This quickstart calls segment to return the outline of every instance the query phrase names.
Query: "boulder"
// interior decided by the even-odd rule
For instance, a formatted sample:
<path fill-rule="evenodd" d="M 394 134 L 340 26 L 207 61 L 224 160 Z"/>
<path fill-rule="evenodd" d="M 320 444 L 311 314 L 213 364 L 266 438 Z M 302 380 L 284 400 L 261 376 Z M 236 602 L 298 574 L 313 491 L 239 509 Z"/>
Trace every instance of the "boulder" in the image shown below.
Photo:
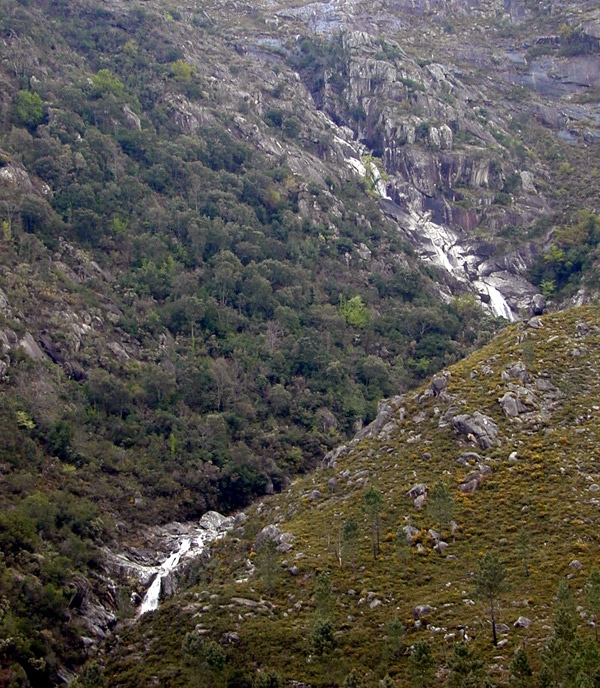
<path fill-rule="evenodd" d="M 569 565 L 569 567 L 575 570 L 580 570 L 583 568 L 583 564 L 578 560 L 576 559 L 572 561 L 571 561 Z"/>
<path fill-rule="evenodd" d="M 447 381 L 446 377 L 442 376 L 436 376 L 431 382 L 429 387 L 435 396 L 437 396 L 443 391 L 447 388 Z"/>
<path fill-rule="evenodd" d="M 328 487 L 331 492 L 336 492 L 338 488 L 338 480 L 334 477 L 333 477 L 329 479 L 328 483 Z"/>
<path fill-rule="evenodd" d="M 422 483 L 414 486 L 407 491 L 406 496 L 410 499 L 414 499 L 424 494 L 426 494 L 428 489 L 426 484 Z"/>
<path fill-rule="evenodd" d="M 531 311 L 533 316 L 538 316 L 543 314 L 545 308 L 546 302 L 545 297 L 541 294 L 535 294 L 532 299 L 531 304 Z"/>
<path fill-rule="evenodd" d="M 30 333 L 26 332 L 24 336 L 19 341 L 18 346 L 28 357 L 35 361 L 41 361 L 46 359 L 47 357 L 35 341 Z"/>
<path fill-rule="evenodd" d="M 460 414 L 453 417 L 451 422 L 454 428 L 460 433 L 472 438 L 484 449 L 494 446 L 498 443 L 498 427 L 491 418 L 477 411 L 472 414 Z"/>
<path fill-rule="evenodd" d="M 225 522 L 229 519 L 216 511 L 207 511 L 201 518 L 199 522 L 199 527 L 208 530 L 219 530 L 224 522 Z M 232 520 L 232 526 L 233 524 L 233 518 Z"/>
<path fill-rule="evenodd" d="M 534 316 L 527 322 L 527 326 L 533 329 L 540 329 L 544 327 L 542 319 L 538 316 Z"/>
<path fill-rule="evenodd" d="M 330 467 L 334 465 L 334 464 L 340 456 L 344 454 L 348 451 L 348 447 L 346 445 L 342 445 L 327 453 L 324 457 L 322 461 L 322 465 L 326 467 Z"/>
<path fill-rule="evenodd" d="M 426 492 L 425 494 L 419 496 L 414 500 L 413 504 L 416 509 L 421 509 L 423 506 L 427 497 L 427 496 Z"/>
<path fill-rule="evenodd" d="M 473 494 L 478 489 L 479 485 L 479 481 L 476 477 L 460 485 L 460 489 L 462 493 L 469 494 Z"/>
<path fill-rule="evenodd" d="M 278 544 L 280 544 L 280 539 L 282 534 L 280 529 L 273 524 L 271 524 L 266 526 L 260 531 L 255 540 L 253 544 L 253 549 L 256 551 L 263 541 L 270 539 L 274 541 Z"/>
<path fill-rule="evenodd" d="M 518 616 L 520 617 L 514 622 L 514 627 L 528 629 L 531 625 L 531 620 L 526 617 L 522 616 Z"/>
<path fill-rule="evenodd" d="M 514 379 L 524 384 L 528 383 L 530 381 L 530 377 L 526 368 L 525 364 L 522 362 L 518 362 L 511 365 L 503 371 L 501 375 L 503 380 L 508 381 Z"/>
<path fill-rule="evenodd" d="M 407 542 L 411 543 L 415 540 L 419 533 L 419 529 L 411 525 L 403 526 L 403 530 L 405 534 Z"/>
<path fill-rule="evenodd" d="M 427 617 L 432 611 L 432 607 L 426 603 L 422 605 L 418 605 L 413 608 L 412 613 L 414 619 L 417 620 Z"/>
<path fill-rule="evenodd" d="M 483 461 L 483 457 L 478 454 L 479 453 L 473 452 L 462 452 L 459 457 L 460 460 L 464 460 L 466 462 L 470 462 L 472 461 L 479 462 Z"/>
<path fill-rule="evenodd" d="M 504 413 L 507 417 L 512 418 L 518 417 L 522 413 L 526 411 L 526 407 L 514 393 L 506 392 L 502 397 L 498 399 Z"/>

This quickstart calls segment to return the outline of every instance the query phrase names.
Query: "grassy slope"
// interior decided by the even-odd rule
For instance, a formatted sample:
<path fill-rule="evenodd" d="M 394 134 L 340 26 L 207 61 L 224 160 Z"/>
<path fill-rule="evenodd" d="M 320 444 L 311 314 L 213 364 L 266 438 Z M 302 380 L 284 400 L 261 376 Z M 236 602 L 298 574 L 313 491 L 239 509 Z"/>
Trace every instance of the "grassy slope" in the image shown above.
<path fill-rule="evenodd" d="M 600 479 L 597 432 L 600 391 L 597 370 L 599 353 L 598 307 L 589 306 L 546 317 L 540 330 L 523 325 L 509 326 L 485 348 L 450 369 L 448 392 L 466 412 L 480 411 L 492 417 L 500 427 L 501 446 L 482 451 L 449 429 L 438 429 L 438 419 L 451 402 L 432 398 L 420 404 L 415 398 L 404 400 L 405 419 L 388 440 L 363 439 L 332 468 L 325 468 L 293 484 L 290 489 L 251 508 L 244 533 L 219 544 L 200 584 L 127 631 L 119 652 L 108 662 L 112 686 L 145 685 L 151 675 L 158 676 L 161 685 L 188 685 L 179 645 L 185 632 L 199 625 L 218 641 L 225 631 L 238 631 L 240 646 L 228 652 L 231 671 L 271 667 L 287 678 L 318 685 L 341 681 L 352 666 L 376 679 L 387 672 L 399 679 L 407 670 L 406 655 L 396 660 L 386 655 L 386 624 L 396 616 L 407 625 L 406 646 L 423 637 L 432 640 L 438 663 L 444 665 L 454 641 L 444 635 L 466 631 L 498 680 L 505 680 L 514 651 L 523 643 L 536 652 L 550 633 L 552 597 L 560 580 L 572 573 L 577 604 L 586 605 L 582 588 L 598 553 L 598 503 L 589 487 Z M 298 552 L 307 555 L 295 561 L 300 573 L 293 578 L 284 567 L 273 599 L 269 599 L 259 575 L 239 584 L 254 537 L 262 526 L 274 522 L 297 537 L 292 552 L 284 556 L 289 567 Z M 459 529 L 445 554 L 458 557 L 453 561 L 434 552 L 426 529 L 436 526 L 426 510 L 416 511 L 404 493 L 416 482 L 434 483 L 442 477 L 452 487 Z M 509 364 L 523 360 L 533 377 L 549 379 L 556 389 L 545 398 L 553 406 L 544 420 L 525 415 L 519 421 L 504 418 L 498 400 L 508 384 L 500 376 Z M 485 607 L 475 599 L 471 576 L 484 552 L 496 552 L 507 567 L 511 587 L 502 597 L 498 620 L 511 626 L 506 647 L 494 650 Z M 309 659 L 308 629 L 312 626 L 314 578 L 318 572 L 328 572 L 334 597 L 332 617 L 340 644 L 329 660 Z M 372 561 L 368 528 L 359 507 L 365 483 L 352 478 L 363 470 L 384 495 L 381 556 Z M 350 566 L 340 570 L 330 543 L 339 525 L 351 514 L 363 525 L 357 580 L 353 580 Z M 486 457 L 493 472 L 474 495 L 461 494 L 458 486 L 469 470 L 456 463 L 457 456 L 472 449 Z M 409 520 L 421 531 L 418 539 L 424 546 L 423 554 L 412 550 L 405 575 L 395 556 L 395 531 Z M 525 578 L 516 538 L 522 526 L 531 535 L 530 576 Z M 413 624 L 411 610 L 418 603 L 434 607 L 426 631 Z M 265 601 L 260 613 L 230 601 L 235 596 Z M 511 627 L 520 614 L 534 621 L 528 631 Z M 371 590 L 383 604 L 373 609 L 360 600 Z M 336 474 L 341 488 L 332 495 L 326 484 Z M 584 565 L 579 573 L 568 565 L 575 558 Z M 506 460 L 513 450 L 519 455 L 516 464 Z M 313 501 L 309 495 L 316 488 L 323 496 Z M 486 364 L 494 370 L 487 378 L 481 371 Z M 426 416 L 418 425 L 412 420 L 419 413 Z M 351 587 L 359 593 L 354 596 L 346 594 Z M 347 482 L 339 476 L 349 470 Z"/>

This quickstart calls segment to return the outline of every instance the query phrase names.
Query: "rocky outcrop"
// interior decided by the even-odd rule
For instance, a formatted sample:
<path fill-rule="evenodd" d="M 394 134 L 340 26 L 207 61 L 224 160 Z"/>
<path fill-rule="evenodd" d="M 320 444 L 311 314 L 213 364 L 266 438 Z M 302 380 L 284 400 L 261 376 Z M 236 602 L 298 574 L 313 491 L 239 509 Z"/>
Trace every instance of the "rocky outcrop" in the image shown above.
<path fill-rule="evenodd" d="M 498 445 L 498 427 L 491 418 L 477 411 L 472 414 L 461 414 L 453 416 L 451 422 L 456 431 L 478 444 L 484 449 Z"/>

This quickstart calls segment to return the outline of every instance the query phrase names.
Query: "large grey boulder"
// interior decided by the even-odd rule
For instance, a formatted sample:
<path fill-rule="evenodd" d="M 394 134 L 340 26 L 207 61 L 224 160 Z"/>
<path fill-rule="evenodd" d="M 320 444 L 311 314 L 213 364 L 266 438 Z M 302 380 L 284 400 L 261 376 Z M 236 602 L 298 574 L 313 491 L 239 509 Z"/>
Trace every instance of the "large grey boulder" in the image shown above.
<path fill-rule="evenodd" d="M 531 303 L 531 309 L 533 316 L 538 316 L 543 314 L 545 308 L 546 302 L 545 297 L 541 294 L 537 294 L 533 296 Z"/>
<path fill-rule="evenodd" d="M 438 376 L 432 379 L 430 386 L 431 391 L 437 396 L 443 391 L 447 388 L 447 381 L 446 377 L 442 376 Z"/>
<path fill-rule="evenodd" d="M 432 612 L 432 607 L 426 603 L 422 605 L 418 605 L 414 607 L 412 613 L 415 620 L 421 619 L 428 616 Z"/>
<path fill-rule="evenodd" d="M 207 530 L 220 530 L 230 520 L 231 520 L 231 527 L 233 527 L 233 519 L 227 519 L 229 518 L 215 511 L 207 511 L 201 518 L 199 522 L 200 527 Z"/>
<path fill-rule="evenodd" d="M 472 438 L 478 443 L 481 448 L 485 449 L 498 444 L 498 427 L 491 418 L 477 411 L 472 414 L 460 414 L 453 417 L 451 422 L 454 428 L 460 433 Z"/>
<path fill-rule="evenodd" d="M 6 295 L 2 289 L 0 289 L 0 312 L 9 313 L 10 311 L 10 305 L 8 299 Z"/>
<path fill-rule="evenodd" d="M 24 336 L 19 341 L 19 348 L 30 358 L 35 361 L 39 361 L 46 360 L 47 358 L 30 333 L 26 332 Z"/>
<path fill-rule="evenodd" d="M 266 526 L 260 531 L 255 540 L 253 545 L 253 549 L 256 550 L 261 543 L 267 539 L 270 539 L 276 542 L 276 544 L 280 544 L 281 536 L 282 535 L 281 531 L 278 527 L 272 524 Z"/>
<path fill-rule="evenodd" d="M 515 418 L 526 411 L 526 407 L 514 393 L 507 392 L 498 400 L 505 415 L 510 418 Z"/>
<path fill-rule="evenodd" d="M 530 377 L 526 367 L 523 362 L 518 362 L 513 364 L 512 364 L 506 369 L 502 372 L 501 376 L 503 380 L 508 381 L 512 379 L 516 380 L 524 384 L 528 383 L 530 381 Z"/>
<path fill-rule="evenodd" d="M 426 494 L 428 489 L 426 483 L 422 483 L 414 486 L 407 491 L 406 496 L 410 499 L 414 499 L 424 494 Z"/>
<path fill-rule="evenodd" d="M 408 543 L 412 543 L 420 533 L 419 529 L 411 525 L 407 525 L 403 527 L 404 534 L 405 532 L 406 539 Z"/>

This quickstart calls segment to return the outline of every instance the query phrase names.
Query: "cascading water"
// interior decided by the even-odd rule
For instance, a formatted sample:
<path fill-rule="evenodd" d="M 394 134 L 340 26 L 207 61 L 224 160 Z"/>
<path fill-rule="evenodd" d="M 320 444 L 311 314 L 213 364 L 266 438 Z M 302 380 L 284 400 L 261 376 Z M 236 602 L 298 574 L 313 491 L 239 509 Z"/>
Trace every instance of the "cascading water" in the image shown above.
<path fill-rule="evenodd" d="M 208 544 L 220 538 L 233 527 L 234 521 L 233 517 L 227 518 L 211 510 L 205 514 L 198 524 L 171 524 L 172 528 L 166 525 L 165 529 L 175 533 L 168 540 L 173 551 L 160 565 L 154 567 L 155 573 L 152 582 L 146 592 L 139 609 L 139 615 L 158 609 L 164 578 L 176 571 L 181 565 L 183 560 L 188 560 L 198 556 L 202 553 Z M 150 567 L 144 567 L 146 575 Z"/>
<path fill-rule="evenodd" d="M 141 604 L 140 613 L 141 614 L 158 609 L 163 578 L 176 569 L 181 559 L 190 549 L 191 541 L 188 537 L 181 542 L 180 548 L 169 556 L 161 565 L 152 583 L 148 589 Z"/>
<path fill-rule="evenodd" d="M 452 229 L 432 222 L 430 212 L 422 213 L 413 210 L 405 210 L 389 199 L 382 199 L 383 210 L 389 218 L 395 221 L 399 228 L 403 231 L 422 259 L 443 269 L 461 283 L 472 285 L 481 295 L 485 295 L 484 306 L 495 316 L 504 318 L 512 322 L 516 319 L 513 311 L 499 288 L 491 281 L 499 282 L 503 280 L 495 280 L 482 271 L 475 255 L 470 252 L 470 247 L 458 233 Z"/>

